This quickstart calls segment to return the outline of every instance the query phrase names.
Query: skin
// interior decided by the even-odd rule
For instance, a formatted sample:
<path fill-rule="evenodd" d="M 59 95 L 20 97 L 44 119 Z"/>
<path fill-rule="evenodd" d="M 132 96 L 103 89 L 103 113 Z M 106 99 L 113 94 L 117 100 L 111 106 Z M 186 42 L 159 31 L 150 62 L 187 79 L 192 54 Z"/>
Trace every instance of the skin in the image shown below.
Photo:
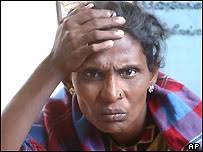
<path fill-rule="evenodd" d="M 153 72 L 150 72 L 147 65 L 146 57 L 143 52 L 143 50 L 139 42 L 132 38 L 129 34 L 125 33 L 124 37 L 118 40 L 116 40 L 113 47 L 102 52 L 96 53 L 93 55 L 89 56 L 77 72 L 72 73 L 72 82 L 76 93 L 80 108 L 82 112 L 90 122 L 94 125 L 100 130 L 107 133 L 111 134 L 116 141 L 123 144 L 127 143 L 137 138 L 140 134 L 144 126 L 146 115 L 146 101 L 147 91 L 150 85 L 156 81 L 157 77 L 157 71 Z M 127 118 L 125 121 L 121 121 L 109 122 L 104 119 L 102 113 L 104 109 L 114 109 L 116 108 L 120 108 L 127 113 Z M 118 97 L 121 93 L 122 98 Z"/>
<path fill-rule="evenodd" d="M 116 42 L 113 50 L 107 50 L 113 47 L 113 42 L 122 38 L 123 34 L 114 33 L 119 29 L 117 28 L 125 23 L 125 19 L 117 16 L 111 17 L 113 12 L 109 10 L 100 10 L 92 9 L 93 5 L 89 5 L 79 9 L 62 20 L 57 30 L 54 44 L 50 53 L 39 65 L 27 81 L 12 99 L 3 112 L 1 118 L 1 150 L 19 150 L 33 123 L 44 105 L 56 87 L 61 81 L 66 82 L 67 77 L 69 79 L 72 72 L 76 72 L 77 73 L 73 73 L 73 83 L 77 91 L 79 98 L 80 108 L 91 122 L 96 125 L 99 129 L 110 133 L 115 134 L 115 138 L 120 133 L 124 133 L 124 129 L 130 127 L 136 119 L 129 118 L 132 116 L 131 108 L 132 102 L 144 102 L 139 98 L 146 93 L 147 84 L 144 85 L 143 92 L 140 92 L 135 101 L 131 99 L 135 99 L 129 93 L 129 84 L 133 82 L 135 85 L 139 86 L 138 81 L 121 79 L 120 77 L 115 75 L 113 68 L 119 68 L 115 62 L 111 64 L 112 57 L 111 53 L 108 56 L 108 62 L 100 57 L 100 62 L 98 56 L 99 52 L 114 52 L 115 55 L 115 50 L 119 52 L 115 47 L 122 44 Z M 84 82 L 79 87 L 79 76 L 77 72 L 84 64 L 84 62 L 94 58 L 93 54 L 97 54 L 95 59 L 98 59 L 98 63 L 103 64 L 105 71 L 105 82 L 104 80 L 100 82 L 96 81 L 90 83 Z M 95 116 L 99 114 L 91 108 L 90 103 L 94 104 L 98 110 L 107 107 L 121 107 L 128 112 L 128 120 L 124 123 L 106 124 L 102 125 Z M 113 102 L 115 98 L 115 89 L 121 91 L 123 95 L 123 99 L 117 102 Z M 85 94 L 85 89 L 96 89 L 95 95 Z M 141 109 L 145 106 L 141 104 L 135 109 Z M 146 82 L 149 82 L 149 73 L 147 75 Z M 118 61 L 120 55 L 116 55 L 116 60 Z M 123 52 L 122 54 L 126 56 L 128 54 Z M 104 90 L 101 94 L 101 91 L 102 86 Z M 120 60 L 125 58 L 123 56 Z M 111 96 L 107 96 L 108 93 Z"/>

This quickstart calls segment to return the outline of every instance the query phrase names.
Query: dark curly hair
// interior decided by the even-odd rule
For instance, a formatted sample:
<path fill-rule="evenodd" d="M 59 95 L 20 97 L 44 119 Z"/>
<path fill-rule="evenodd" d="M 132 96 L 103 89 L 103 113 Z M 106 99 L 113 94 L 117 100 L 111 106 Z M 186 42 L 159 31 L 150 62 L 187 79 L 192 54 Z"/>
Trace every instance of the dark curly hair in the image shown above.
<path fill-rule="evenodd" d="M 128 33 L 139 42 L 143 48 L 147 61 L 147 64 L 150 71 L 152 71 L 157 68 L 163 67 L 164 63 L 163 50 L 162 46 L 165 46 L 164 40 L 168 37 L 168 31 L 160 22 L 155 16 L 151 14 L 146 11 L 140 6 L 138 2 L 128 3 L 130 2 L 108 1 L 104 1 L 102 2 L 93 2 L 94 4 L 94 8 L 97 9 L 107 9 L 115 11 L 117 16 L 121 16 L 125 18 L 126 19 L 126 23 L 121 27 L 121 29 Z"/>

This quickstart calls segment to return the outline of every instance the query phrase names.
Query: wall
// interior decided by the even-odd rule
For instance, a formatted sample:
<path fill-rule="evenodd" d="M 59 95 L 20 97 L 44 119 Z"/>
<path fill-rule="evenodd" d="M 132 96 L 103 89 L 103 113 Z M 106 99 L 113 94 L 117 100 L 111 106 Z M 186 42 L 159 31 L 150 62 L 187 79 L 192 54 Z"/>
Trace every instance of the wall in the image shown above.
<path fill-rule="evenodd" d="M 43 59 L 48 55 L 51 50 L 54 40 L 57 27 L 57 23 L 56 10 L 55 2 L 36 2 L 38 1 L 12 2 L 5 1 L 1 3 L 1 66 L 1 114 L 5 107 L 12 98 L 22 86 L 30 76 Z"/>
<path fill-rule="evenodd" d="M 170 36 L 167 42 L 167 46 L 165 56 L 166 56 L 165 61 L 166 62 L 165 66 L 161 71 L 165 73 L 179 81 L 183 83 L 189 88 L 196 94 L 200 97 L 202 97 L 202 69 L 202 10 L 202 2 L 195 1 L 184 1 L 182 2 L 178 1 L 174 2 L 170 1 L 162 2 L 161 1 L 157 2 L 147 1 L 149 2 L 141 2 L 144 7 L 150 12 L 156 14 L 163 23 L 167 24 L 167 26 L 170 30 Z"/>

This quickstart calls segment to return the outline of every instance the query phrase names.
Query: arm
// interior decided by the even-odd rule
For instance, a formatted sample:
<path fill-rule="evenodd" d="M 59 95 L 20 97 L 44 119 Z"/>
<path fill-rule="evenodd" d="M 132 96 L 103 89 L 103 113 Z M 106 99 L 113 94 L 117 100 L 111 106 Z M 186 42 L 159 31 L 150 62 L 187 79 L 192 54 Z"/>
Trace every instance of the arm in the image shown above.
<path fill-rule="evenodd" d="M 50 57 L 48 56 L 37 68 L 29 79 L 16 95 L 13 98 L 10 103 L 5 110 L 2 115 L 2 137 L 1 150 L 15 150 L 19 149 L 22 143 L 29 131 L 29 130 L 37 115 L 40 111 L 47 100 L 55 88 L 61 80 L 63 75 L 59 72 L 58 72 L 54 66 L 51 66 L 50 61 Z"/>

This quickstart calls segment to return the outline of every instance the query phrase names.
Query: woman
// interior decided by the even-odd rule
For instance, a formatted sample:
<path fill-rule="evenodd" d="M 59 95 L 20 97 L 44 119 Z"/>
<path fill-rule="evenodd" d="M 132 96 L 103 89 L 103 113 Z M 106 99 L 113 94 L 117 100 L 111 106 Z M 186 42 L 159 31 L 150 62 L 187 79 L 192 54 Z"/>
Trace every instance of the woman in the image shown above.
<path fill-rule="evenodd" d="M 2 116 L 2 150 L 14 149 L 31 150 L 184 150 L 189 143 L 201 143 L 201 101 L 181 84 L 167 77 L 158 71 L 162 64 L 161 47 L 162 42 L 166 37 L 166 31 L 155 17 L 141 9 L 136 2 L 132 4 L 125 2 L 94 2 L 74 11 L 60 23 L 52 51 L 43 62 L 39 65 L 30 78 L 12 100 L 10 104 L 4 112 Z M 48 98 L 61 80 L 66 85 L 65 96 L 62 100 Z M 34 124 L 33 123 L 43 107 L 44 107 L 40 116 Z"/>

